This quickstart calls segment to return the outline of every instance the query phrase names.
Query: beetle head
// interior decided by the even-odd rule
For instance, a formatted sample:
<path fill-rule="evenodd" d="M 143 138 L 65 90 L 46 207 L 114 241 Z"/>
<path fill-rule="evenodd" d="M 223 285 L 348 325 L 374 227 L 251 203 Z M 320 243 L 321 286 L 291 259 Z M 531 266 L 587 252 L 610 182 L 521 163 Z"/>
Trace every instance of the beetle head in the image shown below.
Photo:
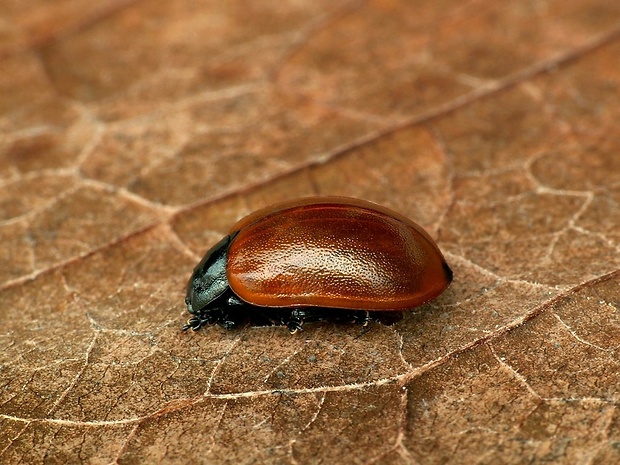
<path fill-rule="evenodd" d="M 207 306 L 216 299 L 226 292 L 229 288 L 226 272 L 227 252 L 231 240 L 231 236 L 226 236 L 219 242 L 209 250 L 201 261 L 196 267 L 187 285 L 187 292 L 185 302 L 191 314 L 199 314 Z"/>

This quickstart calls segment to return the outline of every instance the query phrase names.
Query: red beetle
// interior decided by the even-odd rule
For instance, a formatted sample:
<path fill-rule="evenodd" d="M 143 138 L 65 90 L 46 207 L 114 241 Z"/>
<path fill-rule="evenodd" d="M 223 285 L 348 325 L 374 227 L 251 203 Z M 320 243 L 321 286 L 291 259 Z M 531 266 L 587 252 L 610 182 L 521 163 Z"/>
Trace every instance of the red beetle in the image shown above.
<path fill-rule="evenodd" d="M 244 312 L 250 311 L 272 324 L 287 326 L 292 333 L 302 328 L 303 322 L 327 319 L 343 319 L 367 322 L 369 310 L 384 311 L 409 309 L 427 302 L 439 295 L 451 283 L 453 274 L 436 244 L 420 226 L 398 213 L 366 201 L 342 197 L 314 197 L 285 202 L 257 211 L 240 220 L 223 239 L 210 250 L 196 267 L 188 284 L 185 302 L 192 317 L 183 328 L 197 330 L 205 324 L 218 324 L 228 329 L 238 324 Z"/>

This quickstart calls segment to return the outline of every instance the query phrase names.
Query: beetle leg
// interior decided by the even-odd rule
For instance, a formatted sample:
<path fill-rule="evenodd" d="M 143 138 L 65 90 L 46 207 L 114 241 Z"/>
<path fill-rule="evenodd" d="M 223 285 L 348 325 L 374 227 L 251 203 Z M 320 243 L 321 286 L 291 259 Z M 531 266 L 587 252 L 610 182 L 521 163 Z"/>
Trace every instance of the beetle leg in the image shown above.
<path fill-rule="evenodd" d="M 234 308 L 239 308 L 246 307 L 249 305 L 243 301 L 237 296 L 235 294 L 231 294 L 228 298 L 227 301 L 227 305 Z"/>
<path fill-rule="evenodd" d="M 191 317 L 193 318 L 188 319 L 186 323 L 182 328 L 182 331 L 186 331 L 189 329 L 194 327 L 194 321 L 193 321 L 195 317 Z"/>
<path fill-rule="evenodd" d="M 368 311 L 364 311 L 361 316 L 357 314 L 359 313 L 356 313 L 354 318 L 354 322 L 359 323 L 364 327 L 368 326 L 368 325 L 370 321 L 370 315 Z"/>
<path fill-rule="evenodd" d="M 306 316 L 307 316 L 307 312 L 303 310 L 297 309 L 292 309 L 286 318 L 283 322 L 288 328 L 291 334 L 295 334 L 297 332 L 302 330 L 304 321 Z"/>
<path fill-rule="evenodd" d="M 231 292 L 230 295 L 226 296 L 224 300 L 220 301 L 219 306 L 211 311 L 212 317 L 211 323 L 216 324 L 227 330 L 236 327 L 243 318 L 242 311 L 246 309 L 247 304 Z"/>
<path fill-rule="evenodd" d="M 208 319 L 205 319 L 200 316 L 195 315 L 190 318 L 182 328 L 182 331 L 187 331 L 188 329 L 192 329 L 193 331 L 197 331 L 203 326 L 209 322 Z"/>
<path fill-rule="evenodd" d="M 286 326 L 288 327 L 290 334 L 294 334 L 298 332 L 303 330 L 303 321 L 298 321 L 290 320 L 286 322 Z"/>
<path fill-rule="evenodd" d="M 231 292 L 225 294 L 217 300 L 211 303 L 210 307 L 202 312 L 200 316 L 204 320 L 204 324 L 216 324 L 225 329 L 231 329 L 237 326 L 243 318 L 242 312 L 241 311 L 246 304 Z"/>
<path fill-rule="evenodd" d="M 216 324 L 227 330 L 235 327 L 239 324 L 240 320 L 239 315 L 235 314 L 234 308 L 224 307 L 218 308 L 212 312 L 211 324 Z"/>
<path fill-rule="evenodd" d="M 223 321 L 219 321 L 218 324 L 223 328 L 227 330 L 234 328 L 237 324 L 238 323 L 232 320 L 227 319 Z"/>
<path fill-rule="evenodd" d="M 208 324 L 217 324 L 226 329 L 231 329 L 237 325 L 238 321 L 234 316 L 234 312 L 230 312 L 225 308 L 211 308 L 199 314 L 192 316 L 182 328 L 183 331 L 190 329 L 197 331 L 202 327 Z"/>

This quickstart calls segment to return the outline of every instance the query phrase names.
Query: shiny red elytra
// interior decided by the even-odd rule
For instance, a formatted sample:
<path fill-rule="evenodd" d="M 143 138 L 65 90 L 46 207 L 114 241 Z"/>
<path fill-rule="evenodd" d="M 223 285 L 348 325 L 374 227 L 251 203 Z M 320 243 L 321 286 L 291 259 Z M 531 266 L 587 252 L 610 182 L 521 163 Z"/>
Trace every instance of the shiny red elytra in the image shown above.
<path fill-rule="evenodd" d="M 197 330 L 205 324 L 218 324 L 225 328 L 233 328 L 243 319 L 243 314 L 249 312 L 273 325 L 285 325 L 293 332 L 300 329 L 304 322 L 331 319 L 367 322 L 369 311 L 397 311 L 414 308 L 433 299 L 446 289 L 452 280 L 452 272 L 435 242 L 420 226 L 398 213 L 366 201 L 342 197 L 314 197 L 285 202 L 252 213 L 235 224 L 229 234 L 211 249 L 196 267 L 188 284 L 185 302 L 192 317 L 183 328 Z"/>

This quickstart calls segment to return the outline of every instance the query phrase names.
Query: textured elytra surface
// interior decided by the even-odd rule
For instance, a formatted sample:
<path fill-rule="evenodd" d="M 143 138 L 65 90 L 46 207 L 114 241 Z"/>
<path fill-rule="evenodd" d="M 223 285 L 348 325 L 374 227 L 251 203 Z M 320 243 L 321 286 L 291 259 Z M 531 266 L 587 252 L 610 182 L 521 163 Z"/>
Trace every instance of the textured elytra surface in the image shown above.
<path fill-rule="evenodd" d="M 447 288 L 451 281 L 452 273 L 433 240 L 415 223 L 372 203 L 344 197 L 315 197 L 294 200 L 258 211 L 244 218 L 231 228 L 235 232 L 227 251 L 226 274 L 230 288 L 240 298 L 254 305 L 279 307 L 296 305 L 361 310 L 408 310 L 429 302 Z"/>
<path fill-rule="evenodd" d="M 464 463 L 527 463 L 608 464 L 620 461 L 619 375 L 620 235 L 620 4 L 610 0 L 528 2 L 452 1 L 151 2 L 119 0 L 100 5 L 74 1 L 46 2 L 3 2 L 0 41 L 0 367 L 0 462 L 5 463 L 364 463 L 415 464 Z M 358 196 L 394 208 L 426 227 L 439 244 L 455 272 L 455 282 L 437 301 L 408 313 L 392 327 L 373 322 L 365 333 L 355 325 L 312 324 L 295 336 L 280 328 L 207 329 L 182 334 L 184 285 L 196 262 L 241 216 L 273 202 L 313 194 Z"/>

